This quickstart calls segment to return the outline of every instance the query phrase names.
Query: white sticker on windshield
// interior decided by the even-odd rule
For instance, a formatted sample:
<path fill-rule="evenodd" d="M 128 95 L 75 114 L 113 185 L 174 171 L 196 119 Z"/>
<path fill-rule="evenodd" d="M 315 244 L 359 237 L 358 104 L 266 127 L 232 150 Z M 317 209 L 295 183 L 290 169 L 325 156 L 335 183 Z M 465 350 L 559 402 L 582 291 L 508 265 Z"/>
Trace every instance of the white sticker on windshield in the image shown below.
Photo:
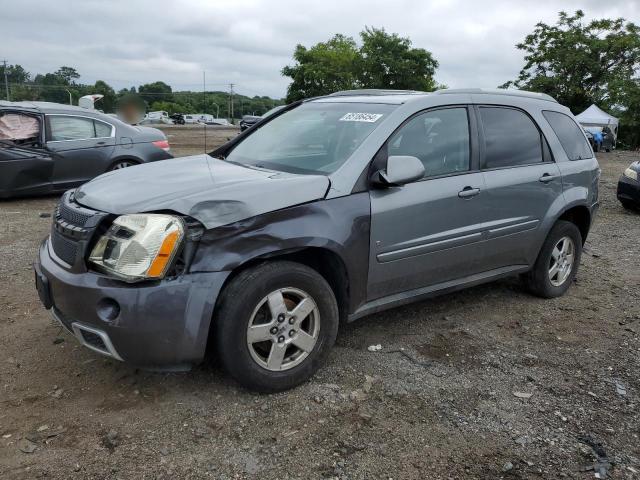
<path fill-rule="evenodd" d="M 383 116 L 383 114 L 367 113 L 346 113 L 339 121 L 347 121 L 362 122 L 373 123 Z"/>

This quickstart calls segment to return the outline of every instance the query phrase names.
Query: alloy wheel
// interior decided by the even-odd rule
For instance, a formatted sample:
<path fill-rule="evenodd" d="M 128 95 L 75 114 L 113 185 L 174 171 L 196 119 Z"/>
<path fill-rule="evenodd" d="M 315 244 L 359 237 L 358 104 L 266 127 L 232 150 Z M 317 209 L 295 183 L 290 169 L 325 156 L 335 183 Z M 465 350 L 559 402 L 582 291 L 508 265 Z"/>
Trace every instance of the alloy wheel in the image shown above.
<path fill-rule="evenodd" d="M 550 282 L 553 286 L 558 287 L 562 285 L 569 277 L 573 268 L 575 253 L 575 247 L 574 242 L 569 236 L 563 236 L 556 244 L 551 254 L 548 273 Z"/>
<path fill-rule="evenodd" d="M 115 164 L 112 168 L 112 170 L 127 168 L 134 165 L 132 162 L 124 161 L 123 161 Z"/>
<path fill-rule="evenodd" d="M 320 329 L 320 317 L 319 310 L 313 298 L 304 291 L 291 287 L 287 287 L 271 292 L 260 301 L 250 317 L 247 330 L 247 345 L 252 358 L 262 367 L 271 371 L 281 371 L 288 370 L 298 365 L 306 359 L 313 350 L 318 340 Z"/>

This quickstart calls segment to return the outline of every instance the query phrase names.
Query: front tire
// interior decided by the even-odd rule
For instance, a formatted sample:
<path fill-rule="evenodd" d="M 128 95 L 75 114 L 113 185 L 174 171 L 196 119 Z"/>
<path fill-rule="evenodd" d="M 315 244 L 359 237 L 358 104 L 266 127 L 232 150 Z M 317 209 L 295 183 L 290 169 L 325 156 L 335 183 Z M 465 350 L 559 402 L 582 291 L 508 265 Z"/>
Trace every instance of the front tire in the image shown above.
<path fill-rule="evenodd" d="M 577 272 L 580 262 L 582 247 L 582 237 L 580 231 L 575 224 L 567 221 L 559 220 L 550 231 L 543 245 L 536 261 L 532 269 L 525 277 L 525 283 L 531 293 L 544 298 L 553 298 L 561 296 L 568 290 Z"/>
<path fill-rule="evenodd" d="M 287 261 L 275 261 L 256 266 L 238 274 L 223 291 L 215 316 L 215 344 L 218 356 L 225 370 L 244 387 L 261 392 L 275 392 L 290 389 L 309 379 L 320 367 L 334 343 L 337 335 L 339 319 L 337 303 L 331 287 L 316 271 L 304 265 Z"/>

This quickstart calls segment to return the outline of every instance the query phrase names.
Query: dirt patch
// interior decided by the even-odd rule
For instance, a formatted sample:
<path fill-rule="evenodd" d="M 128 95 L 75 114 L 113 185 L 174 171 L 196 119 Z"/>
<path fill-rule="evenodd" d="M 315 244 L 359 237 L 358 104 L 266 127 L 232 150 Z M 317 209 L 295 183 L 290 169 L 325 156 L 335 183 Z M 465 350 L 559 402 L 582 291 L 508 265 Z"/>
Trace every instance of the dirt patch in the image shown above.
<path fill-rule="evenodd" d="M 0 202 L 0 400 L 0 479 L 91 478 L 107 479 L 152 478 L 280 479 L 284 478 L 399 479 L 450 478 L 594 478 L 594 471 L 608 461 L 611 478 L 640 478 L 640 408 L 640 304 L 638 300 L 640 215 L 623 210 L 614 196 L 619 175 L 637 155 L 624 153 L 600 154 L 602 206 L 587 245 L 576 283 L 564 297 L 546 301 L 528 295 L 513 278 L 374 315 L 343 328 L 328 362 L 310 382 L 290 392 L 267 396 L 243 391 L 214 365 L 204 365 L 184 374 L 153 374 L 96 356 L 54 325 L 37 300 L 31 267 L 38 245 L 50 229 L 51 218 L 40 218 L 39 213 L 52 211 L 57 197 Z M 167 128 L 175 155 L 204 152 L 203 132 L 191 126 Z M 381 344 L 382 350 L 370 353 L 367 346 Z M 220 142 L 229 132 L 218 132 Z"/>

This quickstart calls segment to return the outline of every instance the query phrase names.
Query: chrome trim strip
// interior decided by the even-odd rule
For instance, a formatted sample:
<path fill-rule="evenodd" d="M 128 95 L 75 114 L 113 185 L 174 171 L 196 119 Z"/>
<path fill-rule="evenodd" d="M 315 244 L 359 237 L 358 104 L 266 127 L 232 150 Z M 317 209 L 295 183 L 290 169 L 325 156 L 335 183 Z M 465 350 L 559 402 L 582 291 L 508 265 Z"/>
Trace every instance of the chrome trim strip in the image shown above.
<path fill-rule="evenodd" d="M 123 361 L 123 360 L 115 349 L 108 335 L 103 331 L 74 322 L 71 325 L 76 337 L 83 346 L 103 355 L 115 358 L 116 360 Z M 87 343 L 81 333 L 82 330 L 92 333 L 100 337 L 105 345 L 107 351 L 102 350 Z"/>
<path fill-rule="evenodd" d="M 419 255 L 431 253 L 443 250 L 471 244 L 480 241 L 483 235 L 482 231 L 471 234 L 453 237 L 448 239 L 416 245 L 411 247 L 400 249 L 378 254 L 376 258 L 379 263 L 383 263 L 408 258 Z"/>

